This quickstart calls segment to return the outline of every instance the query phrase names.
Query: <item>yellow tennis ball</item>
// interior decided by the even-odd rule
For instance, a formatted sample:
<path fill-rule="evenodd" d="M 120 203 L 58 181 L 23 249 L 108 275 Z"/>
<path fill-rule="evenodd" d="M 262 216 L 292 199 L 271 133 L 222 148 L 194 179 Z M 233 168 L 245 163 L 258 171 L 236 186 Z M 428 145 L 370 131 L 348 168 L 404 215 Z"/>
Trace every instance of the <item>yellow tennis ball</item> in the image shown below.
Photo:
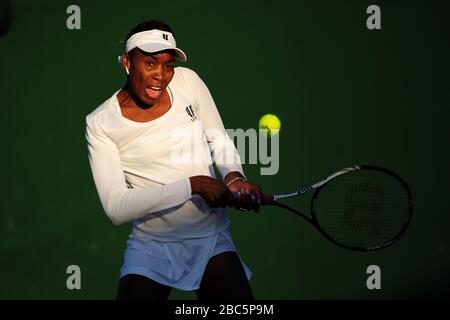
<path fill-rule="evenodd" d="M 262 116 L 259 122 L 259 127 L 260 129 L 264 129 L 264 132 L 269 136 L 275 135 L 279 133 L 279 131 L 281 128 L 281 123 L 279 119 L 276 115 L 271 114 L 267 114 L 263 116 Z"/>

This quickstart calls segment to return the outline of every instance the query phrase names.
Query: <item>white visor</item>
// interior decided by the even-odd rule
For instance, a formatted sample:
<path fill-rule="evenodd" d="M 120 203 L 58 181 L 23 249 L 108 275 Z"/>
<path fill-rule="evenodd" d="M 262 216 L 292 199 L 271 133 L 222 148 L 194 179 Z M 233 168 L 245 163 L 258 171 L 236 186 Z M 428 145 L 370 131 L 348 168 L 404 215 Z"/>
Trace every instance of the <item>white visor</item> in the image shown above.
<path fill-rule="evenodd" d="M 165 50 L 173 50 L 178 58 L 183 62 L 187 61 L 187 57 L 185 53 L 180 49 L 176 47 L 176 42 L 171 32 L 154 29 L 137 33 L 132 36 L 127 40 L 125 50 L 127 53 L 133 49 L 137 47 L 142 50 L 146 52 L 151 53 L 157 52 Z"/>

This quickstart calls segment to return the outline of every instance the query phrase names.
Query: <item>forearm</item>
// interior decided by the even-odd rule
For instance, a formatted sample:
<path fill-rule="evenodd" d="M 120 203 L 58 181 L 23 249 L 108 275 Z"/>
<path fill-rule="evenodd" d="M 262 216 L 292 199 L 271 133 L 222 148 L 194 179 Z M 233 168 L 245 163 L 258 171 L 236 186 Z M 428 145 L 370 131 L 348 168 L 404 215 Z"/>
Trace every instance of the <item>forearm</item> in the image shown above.
<path fill-rule="evenodd" d="M 236 148 L 230 138 L 224 132 L 222 136 L 210 136 L 208 141 L 212 154 L 213 160 L 218 170 L 223 178 L 233 172 L 237 172 L 244 176 L 245 176 L 243 170 L 240 157 L 238 152 Z"/>
<path fill-rule="evenodd" d="M 100 196 L 103 207 L 107 215 L 115 225 L 120 225 L 134 220 L 143 218 L 153 213 L 166 209 L 180 205 L 190 199 L 191 195 L 191 188 L 189 179 L 184 179 L 162 186 L 149 188 L 129 189 L 123 189 L 121 188 L 107 192 L 100 192 Z"/>

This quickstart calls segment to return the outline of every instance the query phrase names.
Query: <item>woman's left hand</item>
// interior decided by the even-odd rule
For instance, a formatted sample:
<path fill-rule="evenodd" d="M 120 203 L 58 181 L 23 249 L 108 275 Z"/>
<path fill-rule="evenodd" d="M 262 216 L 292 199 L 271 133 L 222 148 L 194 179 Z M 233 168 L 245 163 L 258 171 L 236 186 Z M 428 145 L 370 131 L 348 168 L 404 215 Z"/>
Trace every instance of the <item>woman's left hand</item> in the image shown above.
<path fill-rule="evenodd" d="M 228 186 L 229 190 L 233 193 L 235 201 L 235 208 L 239 209 L 259 211 L 259 205 L 263 194 L 261 188 L 257 185 L 247 181 L 240 180 L 236 180 L 236 181 L 232 183 Z"/>

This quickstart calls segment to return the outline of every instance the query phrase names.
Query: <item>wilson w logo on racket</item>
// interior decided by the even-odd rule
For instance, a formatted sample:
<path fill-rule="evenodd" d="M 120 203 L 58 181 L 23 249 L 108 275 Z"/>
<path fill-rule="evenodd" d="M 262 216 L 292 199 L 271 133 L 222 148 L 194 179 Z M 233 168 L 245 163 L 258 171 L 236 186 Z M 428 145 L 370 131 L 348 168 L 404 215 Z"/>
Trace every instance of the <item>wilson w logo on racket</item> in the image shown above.
<path fill-rule="evenodd" d="M 398 241 L 407 228 L 411 220 L 413 208 L 411 193 L 406 183 L 396 174 L 389 170 L 374 166 L 362 165 L 342 169 L 338 171 L 321 181 L 288 194 L 265 195 L 261 201 L 261 205 L 271 205 L 286 209 L 304 218 L 320 231 L 327 239 L 340 246 L 348 249 L 362 251 L 371 251 L 384 248 Z M 298 210 L 280 202 L 281 199 L 299 196 L 310 191 L 314 192 L 311 202 L 311 217 L 306 216 Z"/>

